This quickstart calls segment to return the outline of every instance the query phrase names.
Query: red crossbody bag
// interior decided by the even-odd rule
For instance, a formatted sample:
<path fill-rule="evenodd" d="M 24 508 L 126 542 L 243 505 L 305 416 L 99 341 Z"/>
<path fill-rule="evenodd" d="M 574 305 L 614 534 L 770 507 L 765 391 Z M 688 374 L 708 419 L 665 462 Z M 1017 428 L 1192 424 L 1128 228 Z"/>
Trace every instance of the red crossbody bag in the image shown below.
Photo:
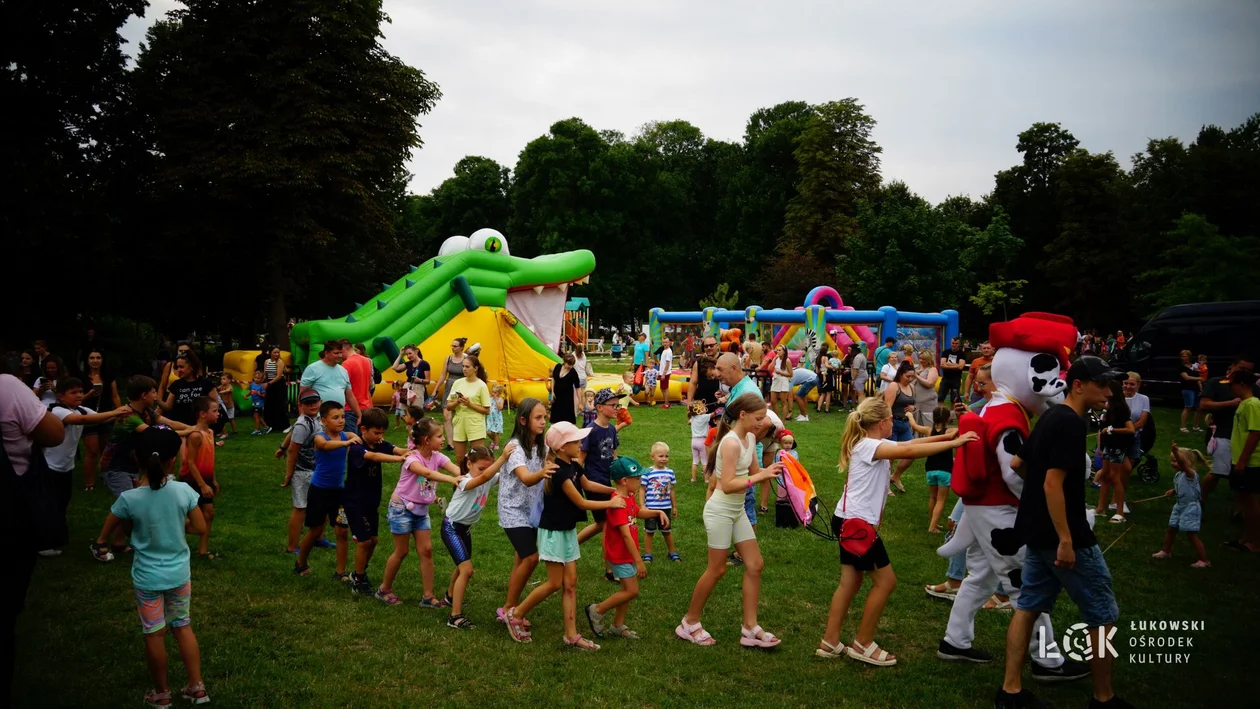
<path fill-rule="evenodd" d="M 846 517 L 841 526 L 839 539 L 842 549 L 857 556 L 865 556 L 878 537 L 878 528 L 861 518 L 850 518 Z M 842 514 L 847 510 L 847 492 L 848 482 L 847 479 L 842 498 Z M 882 523 L 882 507 L 881 509 L 881 525 Z"/>

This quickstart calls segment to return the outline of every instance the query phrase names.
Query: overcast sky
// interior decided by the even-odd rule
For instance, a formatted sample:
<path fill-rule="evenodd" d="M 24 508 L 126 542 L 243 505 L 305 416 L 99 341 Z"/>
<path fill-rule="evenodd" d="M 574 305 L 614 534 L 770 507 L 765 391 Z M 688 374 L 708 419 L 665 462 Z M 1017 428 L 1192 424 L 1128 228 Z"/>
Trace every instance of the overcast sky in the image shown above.
<path fill-rule="evenodd" d="M 739 141 L 751 112 L 789 100 L 821 102 L 854 96 L 878 122 L 874 137 L 882 149 L 882 178 L 902 180 L 933 203 L 955 193 L 979 197 L 992 189 L 994 173 L 1017 162 L 1016 135 L 1036 121 L 1060 122 L 1090 151 L 1113 151 L 1125 166 L 1150 138 L 1177 136 L 1189 143 L 1204 123 L 1232 127 L 1260 109 L 1260 2 L 1249 0 L 1047 0 L 1039 2 L 944 0 L 848 0 L 784 3 L 720 0 L 607 2 L 598 0 L 386 0 L 385 48 L 438 83 L 444 96 L 430 115 L 421 117 L 423 146 L 409 164 L 414 192 L 427 192 L 451 175 L 454 164 L 466 154 L 485 155 L 511 168 L 524 146 L 558 120 L 576 115 L 597 129 L 617 129 L 631 136 L 648 120 L 686 119 L 715 139 Z M 122 29 L 133 55 L 149 24 L 177 4 L 171 0 L 152 0 L 148 12 Z"/>

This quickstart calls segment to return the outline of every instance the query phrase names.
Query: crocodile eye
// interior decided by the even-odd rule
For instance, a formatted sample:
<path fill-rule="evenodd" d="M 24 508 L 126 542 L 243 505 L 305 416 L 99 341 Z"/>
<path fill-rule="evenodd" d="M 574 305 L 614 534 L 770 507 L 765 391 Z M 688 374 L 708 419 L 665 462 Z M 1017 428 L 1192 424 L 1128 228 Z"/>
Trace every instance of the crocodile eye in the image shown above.
<path fill-rule="evenodd" d="M 469 237 L 460 235 L 456 235 L 447 238 L 442 244 L 438 252 L 439 257 L 452 255 L 469 249 Z"/>
<path fill-rule="evenodd" d="M 483 250 L 489 253 L 500 253 L 506 255 L 511 255 L 506 238 L 497 230 L 489 228 L 482 228 L 473 233 L 468 240 L 468 249 Z"/>

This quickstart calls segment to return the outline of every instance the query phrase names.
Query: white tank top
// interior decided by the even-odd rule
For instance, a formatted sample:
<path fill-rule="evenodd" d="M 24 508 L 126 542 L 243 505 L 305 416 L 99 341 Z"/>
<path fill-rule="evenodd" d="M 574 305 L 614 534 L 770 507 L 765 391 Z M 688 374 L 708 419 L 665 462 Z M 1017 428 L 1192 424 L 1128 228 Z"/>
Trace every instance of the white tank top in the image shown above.
<path fill-rule="evenodd" d="M 725 493 L 718 484 L 706 505 L 713 505 L 715 509 L 734 514 L 744 510 L 745 491 L 742 487 L 738 493 Z M 741 450 L 736 465 L 735 477 L 747 480 L 755 449 L 755 435 L 749 432 L 741 444 Z M 723 469 L 722 445 L 727 439 L 740 440 L 735 432 L 731 431 L 726 434 L 717 447 L 714 474 L 720 476 Z"/>

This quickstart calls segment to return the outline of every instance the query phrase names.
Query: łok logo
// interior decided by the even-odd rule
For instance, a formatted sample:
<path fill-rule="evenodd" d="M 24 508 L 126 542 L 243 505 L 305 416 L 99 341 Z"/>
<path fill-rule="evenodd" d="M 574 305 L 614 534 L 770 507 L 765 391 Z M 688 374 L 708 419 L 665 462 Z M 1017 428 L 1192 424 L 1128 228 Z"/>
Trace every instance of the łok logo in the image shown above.
<path fill-rule="evenodd" d="M 1099 659 L 1119 656 L 1111 642 L 1115 634 L 1114 626 L 1107 633 L 1102 626 L 1096 629 L 1096 638 L 1091 638 L 1090 628 L 1086 624 L 1079 622 L 1069 627 L 1064 633 L 1062 642 L 1063 648 L 1069 658 L 1076 661 L 1085 662 L 1093 660 L 1097 649 Z"/>

